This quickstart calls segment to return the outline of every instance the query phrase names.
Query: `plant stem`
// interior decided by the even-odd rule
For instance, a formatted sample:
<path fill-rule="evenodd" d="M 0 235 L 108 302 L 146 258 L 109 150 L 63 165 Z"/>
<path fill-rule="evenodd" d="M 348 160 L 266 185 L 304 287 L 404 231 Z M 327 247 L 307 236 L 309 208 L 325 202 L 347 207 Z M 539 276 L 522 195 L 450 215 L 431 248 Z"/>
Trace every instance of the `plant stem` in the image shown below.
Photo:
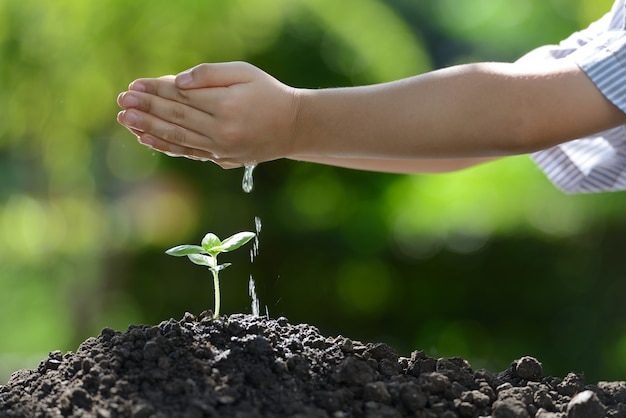
<path fill-rule="evenodd" d="M 216 269 L 211 269 L 213 277 L 214 285 L 214 313 L 213 318 L 216 319 L 218 318 L 220 310 L 220 287 L 218 274 L 218 270 Z"/>

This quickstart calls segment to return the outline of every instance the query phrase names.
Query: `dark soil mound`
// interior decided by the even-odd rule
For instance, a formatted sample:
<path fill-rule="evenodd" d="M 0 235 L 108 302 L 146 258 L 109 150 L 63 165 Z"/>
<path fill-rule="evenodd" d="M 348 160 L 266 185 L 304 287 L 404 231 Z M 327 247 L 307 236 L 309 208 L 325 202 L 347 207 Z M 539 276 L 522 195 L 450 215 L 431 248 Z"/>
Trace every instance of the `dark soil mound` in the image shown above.
<path fill-rule="evenodd" d="M 290 325 L 284 317 L 276 320 L 240 315 L 212 319 L 209 312 L 197 318 L 187 313 L 181 321 L 170 320 L 155 326 L 132 326 L 124 334 L 105 328 L 98 337 L 86 340 L 75 353 L 54 352 L 35 369 L 15 372 L 6 386 L 0 386 L 0 417 L 50 417 L 54 416 L 107 417 L 397 417 L 405 416 L 422 417 L 626 417 L 626 382 L 608 382 L 585 386 L 581 376 L 571 373 L 563 379 L 543 376 L 542 364 L 530 356 L 516 360 L 509 369 L 499 374 L 473 369 L 463 358 L 432 358 L 417 350 L 409 358 L 401 357 L 386 344 L 365 344 L 342 337 L 325 337 L 310 325 Z"/>

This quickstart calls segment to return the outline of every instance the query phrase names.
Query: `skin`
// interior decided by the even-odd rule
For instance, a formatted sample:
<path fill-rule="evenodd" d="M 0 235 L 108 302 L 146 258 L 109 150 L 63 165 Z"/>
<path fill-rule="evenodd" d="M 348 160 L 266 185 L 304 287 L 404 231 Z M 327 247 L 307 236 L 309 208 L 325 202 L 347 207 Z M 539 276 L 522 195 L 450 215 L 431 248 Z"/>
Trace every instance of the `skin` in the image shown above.
<path fill-rule="evenodd" d="M 118 121 L 132 132 L 142 144 L 169 155 L 212 161 L 224 168 L 231 168 L 285 158 L 366 170 L 402 173 L 453 171 L 504 156 L 529 153 L 626 123 L 626 115 L 605 98 L 580 68 L 572 61 L 563 59 L 550 62 L 532 63 L 485 63 L 456 66 L 392 82 L 368 86 L 314 90 L 289 87 L 251 64 L 239 62 L 201 64 L 176 76 L 137 79 L 117 99 L 122 110 L 118 115 Z"/>

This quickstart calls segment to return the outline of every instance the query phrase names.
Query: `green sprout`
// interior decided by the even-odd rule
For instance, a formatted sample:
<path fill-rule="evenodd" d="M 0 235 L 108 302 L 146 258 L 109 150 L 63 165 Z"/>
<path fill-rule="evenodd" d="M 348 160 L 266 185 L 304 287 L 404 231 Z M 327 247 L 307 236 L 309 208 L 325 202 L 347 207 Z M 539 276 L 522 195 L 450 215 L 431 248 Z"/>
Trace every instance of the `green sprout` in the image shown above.
<path fill-rule="evenodd" d="M 250 241 L 257 234 L 250 232 L 241 232 L 221 241 L 214 233 L 207 233 L 202 240 L 201 246 L 195 245 L 182 245 L 176 246 L 167 250 L 166 254 L 179 257 L 186 256 L 194 263 L 198 265 L 207 266 L 212 273 L 214 284 L 215 307 L 214 318 L 219 317 L 220 305 L 220 297 L 219 274 L 220 271 L 231 265 L 231 263 L 217 264 L 217 258 L 218 254 L 235 250 Z"/>

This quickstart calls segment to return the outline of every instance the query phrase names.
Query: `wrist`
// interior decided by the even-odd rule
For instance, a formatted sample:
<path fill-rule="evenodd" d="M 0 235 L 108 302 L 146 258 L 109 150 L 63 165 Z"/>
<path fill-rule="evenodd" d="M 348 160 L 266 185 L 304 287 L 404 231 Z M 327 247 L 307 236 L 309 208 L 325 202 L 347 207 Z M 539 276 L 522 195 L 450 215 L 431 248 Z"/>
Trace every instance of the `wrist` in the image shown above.
<path fill-rule="evenodd" d="M 304 132 L 306 131 L 305 124 L 305 108 L 310 100 L 310 90 L 299 88 L 291 88 L 291 108 L 290 117 L 288 118 L 289 124 L 287 128 L 286 153 L 285 158 L 292 158 L 303 153 L 305 138 Z"/>

